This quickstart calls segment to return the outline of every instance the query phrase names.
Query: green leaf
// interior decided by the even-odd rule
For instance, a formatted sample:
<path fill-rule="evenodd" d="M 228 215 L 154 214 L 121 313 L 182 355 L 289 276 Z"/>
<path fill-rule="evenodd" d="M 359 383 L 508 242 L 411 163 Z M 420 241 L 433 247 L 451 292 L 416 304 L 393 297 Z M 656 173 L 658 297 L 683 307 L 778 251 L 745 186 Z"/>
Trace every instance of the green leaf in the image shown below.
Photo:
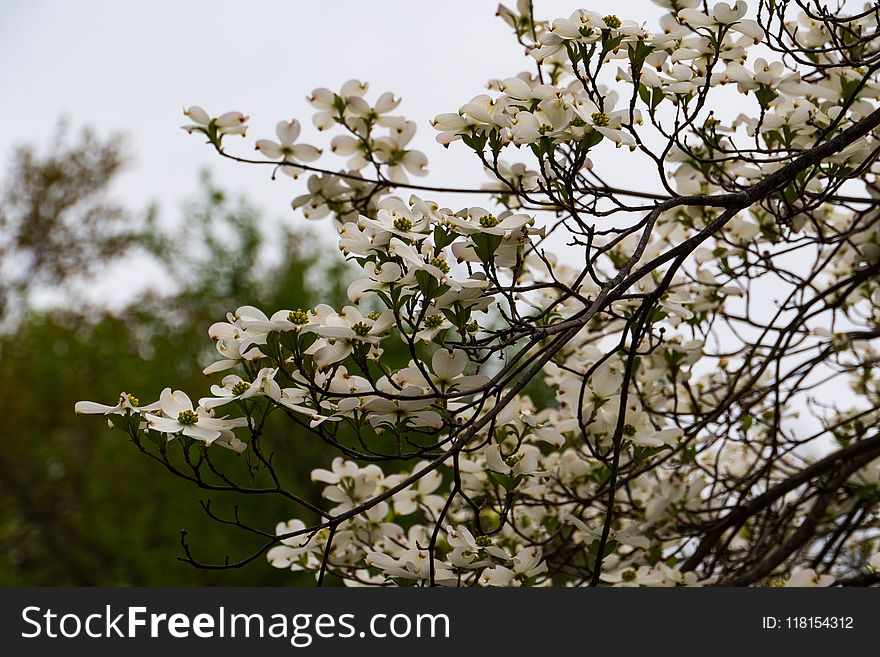
<path fill-rule="evenodd" d="M 474 150 L 475 152 L 482 153 L 485 147 L 488 138 L 487 134 L 474 132 L 470 135 L 463 134 L 461 138 L 463 142 Z"/>
<path fill-rule="evenodd" d="M 653 90 L 652 98 L 651 103 L 651 110 L 655 109 L 666 97 L 665 93 L 658 87 Z"/>
<path fill-rule="evenodd" d="M 611 30 L 602 30 L 602 48 L 603 54 L 612 51 L 620 45 L 622 41 L 622 36 L 611 36 Z"/>
<path fill-rule="evenodd" d="M 573 65 L 577 65 L 581 58 L 579 50 L 576 44 L 572 41 L 566 40 L 564 43 L 569 59 Z"/>
<path fill-rule="evenodd" d="M 494 127 L 489 134 L 489 142 L 491 150 L 492 150 L 493 156 L 497 158 L 501 151 L 503 146 L 503 143 L 498 130 Z"/>
<path fill-rule="evenodd" d="M 515 491 L 517 487 L 523 478 L 523 475 L 517 475 L 517 476 L 499 473 L 492 471 L 488 471 L 489 478 L 496 484 L 501 486 L 509 493 Z"/>
<path fill-rule="evenodd" d="M 769 108 L 771 102 L 779 95 L 767 85 L 761 85 L 759 89 L 755 93 L 755 95 L 764 111 Z"/>
<path fill-rule="evenodd" d="M 457 236 L 438 225 L 435 226 L 433 235 L 435 248 L 438 249 L 442 249 L 451 244 L 455 240 Z"/>
<path fill-rule="evenodd" d="M 628 44 L 628 53 L 633 75 L 633 79 L 637 81 L 641 70 L 648 55 L 653 51 L 653 47 L 641 40 Z"/>
<path fill-rule="evenodd" d="M 585 137 L 582 142 L 587 150 L 595 146 L 601 142 L 603 138 L 602 134 L 595 130 L 591 130 Z"/>
<path fill-rule="evenodd" d="M 280 337 L 278 332 L 274 331 L 268 334 L 266 340 L 266 346 L 268 351 L 268 355 L 279 362 L 279 365 L 283 360 L 280 345 Z"/>
<path fill-rule="evenodd" d="M 493 255 L 500 245 L 502 240 L 501 236 L 488 233 L 477 233 L 471 236 L 471 241 L 474 245 L 474 249 L 477 256 L 482 262 L 487 262 L 491 260 Z"/>

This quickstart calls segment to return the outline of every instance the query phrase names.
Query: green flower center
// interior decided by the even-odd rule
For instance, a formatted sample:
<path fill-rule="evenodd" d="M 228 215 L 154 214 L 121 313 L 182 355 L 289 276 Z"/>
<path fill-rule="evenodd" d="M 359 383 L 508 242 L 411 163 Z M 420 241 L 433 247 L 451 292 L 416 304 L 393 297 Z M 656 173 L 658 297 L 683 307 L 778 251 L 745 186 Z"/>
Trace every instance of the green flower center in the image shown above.
<path fill-rule="evenodd" d="M 476 544 L 480 547 L 487 547 L 493 545 L 493 540 L 488 536 L 478 536 L 475 540 Z"/>
<path fill-rule="evenodd" d="M 375 321 L 379 319 L 381 317 L 381 313 L 378 311 L 373 311 L 369 313 L 368 313 L 367 317 L 371 320 Z"/>
<path fill-rule="evenodd" d="M 294 324 L 299 325 L 303 325 L 309 322 L 309 318 L 308 314 L 305 310 L 297 309 L 292 311 L 288 315 L 288 321 Z"/>
<path fill-rule="evenodd" d="M 358 322 L 352 326 L 352 330 L 354 331 L 356 335 L 363 337 L 369 334 L 371 327 L 367 324 L 363 322 Z"/>
<path fill-rule="evenodd" d="M 468 333 L 476 333 L 480 331 L 480 326 L 477 321 L 472 321 L 466 325 L 466 329 Z"/>
<path fill-rule="evenodd" d="M 625 570 L 621 575 L 621 580 L 628 582 L 632 582 L 636 580 L 637 575 L 636 571 L 632 570 Z"/>
<path fill-rule="evenodd" d="M 139 406 L 139 399 L 133 395 L 131 394 L 126 394 L 127 399 L 130 404 L 135 407 Z"/>
<path fill-rule="evenodd" d="M 406 232 L 412 229 L 413 225 L 411 221 L 405 217 L 400 217 L 394 220 L 393 225 L 395 229 Z"/>
<path fill-rule="evenodd" d="M 178 416 L 178 423 L 185 425 L 193 425 L 197 423 L 198 419 L 198 414 L 191 410 L 185 410 L 180 412 Z"/>
<path fill-rule="evenodd" d="M 250 384 L 244 381 L 240 381 L 232 386 L 231 390 L 233 394 L 237 396 L 243 394 L 250 388 Z"/>
<path fill-rule="evenodd" d="M 430 264 L 436 267 L 441 270 L 444 274 L 449 273 L 450 267 L 448 263 L 445 258 L 441 257 L 435 257 L 430 260 Z"/>
<path fill-rule="evenodd" d="M 444 317 L 440 314 L 434 314 L 425 318 L 425 323 L 426 327 L 430 328 L 434 328 L 440 326 L 443 322 Z"/>
<path fill-rule="evenodd" d="M 522 459 L 522 455 L 514 455 L 504 460 L 504 463 L 509 467 L 513 467 Z"/>
<path fill-rule="evenodd" d="M 479 218 L 479 223 L 481 227 L 487 228 L 491 228 L 496 226 L 501 222 L 494 215 L 488 214 L 490 215 L 485 215 Z"/>
<path fill-rule="evenodd" d="M 582 25 L 579 29 L 579 34 L 584 37 L 589 37 L 593 35 L 594 31 L 591 27 L 586 25 Z"/>
<path fill-rule="evenodd" d="M 594 112 L 591 116 L 594 125 L 600 127 L 607 127 L 610 122 L 610 118 L 605 114 L 601 112 Z"/>
<path fill-rule="evenodd" d="M 607 15 L 602 19 L 609 28 L 616 29 L 620 27 L 622 23 L 620 19 L 615 15 Z"/>
<path fill-rule="evenodd" d="M 626 424 L 623 429 L 623 433 L 627 436 L 631 437 L 635 435 L 636 433 L 636 429 L 633 425 L 629 424 Z"/>

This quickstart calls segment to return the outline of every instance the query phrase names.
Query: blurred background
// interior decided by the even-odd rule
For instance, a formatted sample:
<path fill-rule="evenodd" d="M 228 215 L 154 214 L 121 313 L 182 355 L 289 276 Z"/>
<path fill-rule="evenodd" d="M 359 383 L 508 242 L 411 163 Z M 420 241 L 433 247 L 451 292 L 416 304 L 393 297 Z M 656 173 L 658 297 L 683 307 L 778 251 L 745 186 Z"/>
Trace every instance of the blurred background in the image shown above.
<path fill-rule="evenodd" d="M 529 65 L 507 26 L 493 16 L 498 2 L 461 0 L 432 4 L 393 0 L 370 2 L 204 1 L 133 3 L 103 1 L 21 0 L 0 3 L 0 88 L 5 91 L 0 116 L 0 378 L 0 585 L 245 585 L 301 583 L 293 573 L 275 571 L 261 559 L 240 570 L 202 571 L 178 562 L 180 529 L 186 529 L 196 557 L 214 562 L 243 555 L 253 545 L 243 533 L 216 525 L 199 504 L 208 498 L 228 512 L 237 501 L 207 493 L 166 473 L 98 417 L 75 417 L 72 406 L 82 398 L 112 404 L 122 388 L 148 404 L 169 384 L 197 398 L 209 392 L 200 370 L 215 357 L 206 327 L 245 303 L 269 310 L 343 302 L 346 277 L 329 222 L 310 224 L 288 208 L 304 181 L 270 180 L 269 170 L 222 161 L 199 139 L 182 132 L 182 107 L 200 103 L 213 115 L 236 109 L 253 116 L 247 142 L 228 141 L 231 150 L 250 157 L 253 139 L 273 136 L 276 121 L 296 117 L 304 124 L 303 141 L 325 148 L 328 140 L 312 128 L 305 96 L 317 86 L 337 89 L 351 77 L 371 82 L 370 99 L 389 89 L 404 97 L 399 111 L 420 125 L 413 146 L 429 155 L 433 185 L 485 180 L 479 165 L 462 149 L 438 147 L 428 122 L 439 112 L 454 110 L 485 88 L 486 80 L 515 74 Z M 323 449 L 287 426 L 277 463 L 294 491 L 316 500 L 319 493 L 308 480 L 309 469 L 330 461 Z M 293 514 L 290 507 L 269 497 L 243 500 L 241 512 L 252 524 L 270 529 Z M 584 3 L 544 0 L 537 3 L 539 17 L 567 16 Z M 627 4 L 627 18 L 654 22 L 661 9 L 647 0 Z M 624 12 L 619 2 L 590 2 L 590 10 Z M 439 202 L 463 208 L 477 199 L 436 196 Z M 631 180 L 639 171 L 618 169 Z"/>
<path fill-rule="evenodd" d="M 102 139 L 87 131 L 59 134 L 51 152 L 22 147 L 13 152 L 0 208 L 3 242 L 0 257 L 9 269 L 0 286 L 3 331 L 0 335 L 0 412 L 3 447 L 0 462 L 0 585 L 153 585 L 285 583 L 294 577 L 259 563 L 245 570 L 213 571 L 196 569 L 177 561 L 179 529 L 188 529 L 197 555 L 209 563 L 239 556 L 251 546 L 246 535 L 220 527 L 206 516 L 199 502 L 210 499 L 225 511 L 225 496 L 210 494 L 168 474 L 138 451 L 120 431 L 110 431 L 100 417 L 75 417 L 72 406 L 80 399 L 113 401 L 123 388 L 148 403 L 168 384 L 197 396 L 208 392 L 202 366 L 216 359 L 205 328 L 244 301 L 263 307 L 309 307 L 319 298 L 341 299 L 341 265 L 302 251 L 311 238 L 303 231 L 283 230 L 273 238 L 274 258 L 269 256 L 260 214 L 243 199 L 230 199 L 202 173 L 200 194 L 184 207 L 173 233 L 160 226 L 153 208 L 135 213 L 107 199 L 105 193 L 126 160 L 117 138 Z M 106 266 L 148 258 L 166 280 L 166 286 L 127 297 L 128 303 L 112 310 L 80 299 L 75 292 Z M 303 437 L 286 435 L 278 445 L 279 468 L 303 476 L 322 459 L 321 449 Z M 242 509 L 246 518 L 267 529 L 293 512 L 275 499 L 262 498 Z M 31 305 L 32 292 L 42 288 L 65 289 L 67 303 L 40 309 Z M 230 471 L 239 469 L 231 453 L 218 456 Z M 289 483 L 301 493 L 307 481 Z"/>

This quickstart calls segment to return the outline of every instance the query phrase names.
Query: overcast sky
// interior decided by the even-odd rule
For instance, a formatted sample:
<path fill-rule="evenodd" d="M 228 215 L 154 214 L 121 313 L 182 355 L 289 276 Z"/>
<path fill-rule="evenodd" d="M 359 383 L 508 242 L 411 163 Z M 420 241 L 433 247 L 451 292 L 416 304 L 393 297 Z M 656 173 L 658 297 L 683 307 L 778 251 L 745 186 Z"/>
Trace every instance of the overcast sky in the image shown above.
<path fill-rule="evenodd" d="M 0 87 L 7 91 L 0 107 L 0 153 L 7 159 L 14 143 L 46 143 L 59 117 L 67 117 L 73 126 L 91 125 L 104 135 L 117 130 L 127 134 L 135 162 L 116 187 L 117 198 L 135 210 L 157 200 L 166 222 L 178 217 L 181 202 L 196 192 L 198 169 L 208 165 L 225 189 L 244 192 L 271 214 L 302 222 L 287 206 L 302 181 L 269 180 L 269 168 L 250 167 L 220 160 L 201 140 L 182 131 L 182 107 L 198 103 L 215 115 L 228 110 L 241 110 L 252 117 L 248 141 L 230 140 L 231 149 L 250 156 L 254 138 L 273 137 L 275 122 L 298 117 L 305 126 L 303 141 L 325 147 L 329 138 L 313 129 L 305 96 L 319 85 L 335 89 L 352 77 L 370 82 L 370 99 L 389 89 L 404 98 L 398 112 L 417 122 L 420 130 L 414 143 L 430 157 L 431 182 L 448 185 L 485 181 L 482 171 L 464 147 L 443 149 L 433 141 L 436 133 L 428 123 L 437 113 L 454 110 L 484 89 L 487 80 L 516 74 L 530 66 L 508 28 L 495 14 L 497 3 L 490 0 L 458 0 L 439 2 L 392 0 L 313 2 L 266 0 L 248 2 L 157 0 L 146 2 L 34 0 L 0 2 Z M 655 24 L 661 10 L 648 0 L 630 0 L 626 3 L 592 0 L 588 8 Z M 538 0 L 538 17 L 565 17 L 584 3 L 561 0 Z"/>

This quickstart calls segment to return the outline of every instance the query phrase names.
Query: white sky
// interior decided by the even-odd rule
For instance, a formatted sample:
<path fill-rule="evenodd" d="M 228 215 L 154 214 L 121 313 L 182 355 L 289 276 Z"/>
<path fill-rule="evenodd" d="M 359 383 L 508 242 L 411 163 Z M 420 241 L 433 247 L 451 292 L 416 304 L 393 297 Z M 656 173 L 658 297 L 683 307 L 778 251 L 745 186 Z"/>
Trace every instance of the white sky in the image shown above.
<path fill-rule="evenodd" d="M 473 185 L 487 180 L 470 152 L 458 143 L 447 151 L 434 142 L 435 132 L 428 123 L 437 113 L 454 110 L 485 89 L 486 80 L 511 76 L 531 66 L 507 25 L 494 15 L 498 2 L 487 0 L 428 2 L 397 0 L 306 2 L 292 0 L 123 2 L 106 0 L 3 0 L 0 6 L 0 87 L 7 92 L 0 109 L 0 151 L 4 168 L 14 143 L 47 143 L 60 116 L 67 117 L 74 128 L 88 124 L 104 135 L 117 130 L 127 134 L 135 161 L 116 187 L 116 199 L 136 211 L 158 201 L 165 222 L 179 220 L 181 201 L 196 194 L 198 170 L 207 165 L 225 190 L 243 192 L 271 215 L 305 223 L 287 205 L 305 181 L 269 180 L 271 169 L 223 161 L 199 138 L 182 132 L 182 107 L 198 103 L 214 115 L 229 110 L 241 110 L 252 117 L 248 140 L 228 139 L 230 150 L 251 157 L 254 139 L 274 136 L 274 124 L 281 119 L 298 118 L 305 125 L 302 140 L 324 148 L 331 137 L 314 130 L 305 96 L 320 85 L 337 90 L 346 79 L 355 78 L 370 82 L 370 100 L 389 89 L 404 99 L 397 111 L 420 125 L 413 145 L 429 155 L 431 176 L 423 180 L 440 185 Z M 662 10 L 648 0 L 591 0 L 588 8 L 646 22 L 653 27 Z M 585 4 L 576 0 L 537 0 L 538 17 L 564 17 Z M 436 199 L 456 209 L 477 199 Z M 333 236 L 329 219 L 316 228 Z M 343 161 L 330 157 L 328 162 L 340 167 Z"/>

